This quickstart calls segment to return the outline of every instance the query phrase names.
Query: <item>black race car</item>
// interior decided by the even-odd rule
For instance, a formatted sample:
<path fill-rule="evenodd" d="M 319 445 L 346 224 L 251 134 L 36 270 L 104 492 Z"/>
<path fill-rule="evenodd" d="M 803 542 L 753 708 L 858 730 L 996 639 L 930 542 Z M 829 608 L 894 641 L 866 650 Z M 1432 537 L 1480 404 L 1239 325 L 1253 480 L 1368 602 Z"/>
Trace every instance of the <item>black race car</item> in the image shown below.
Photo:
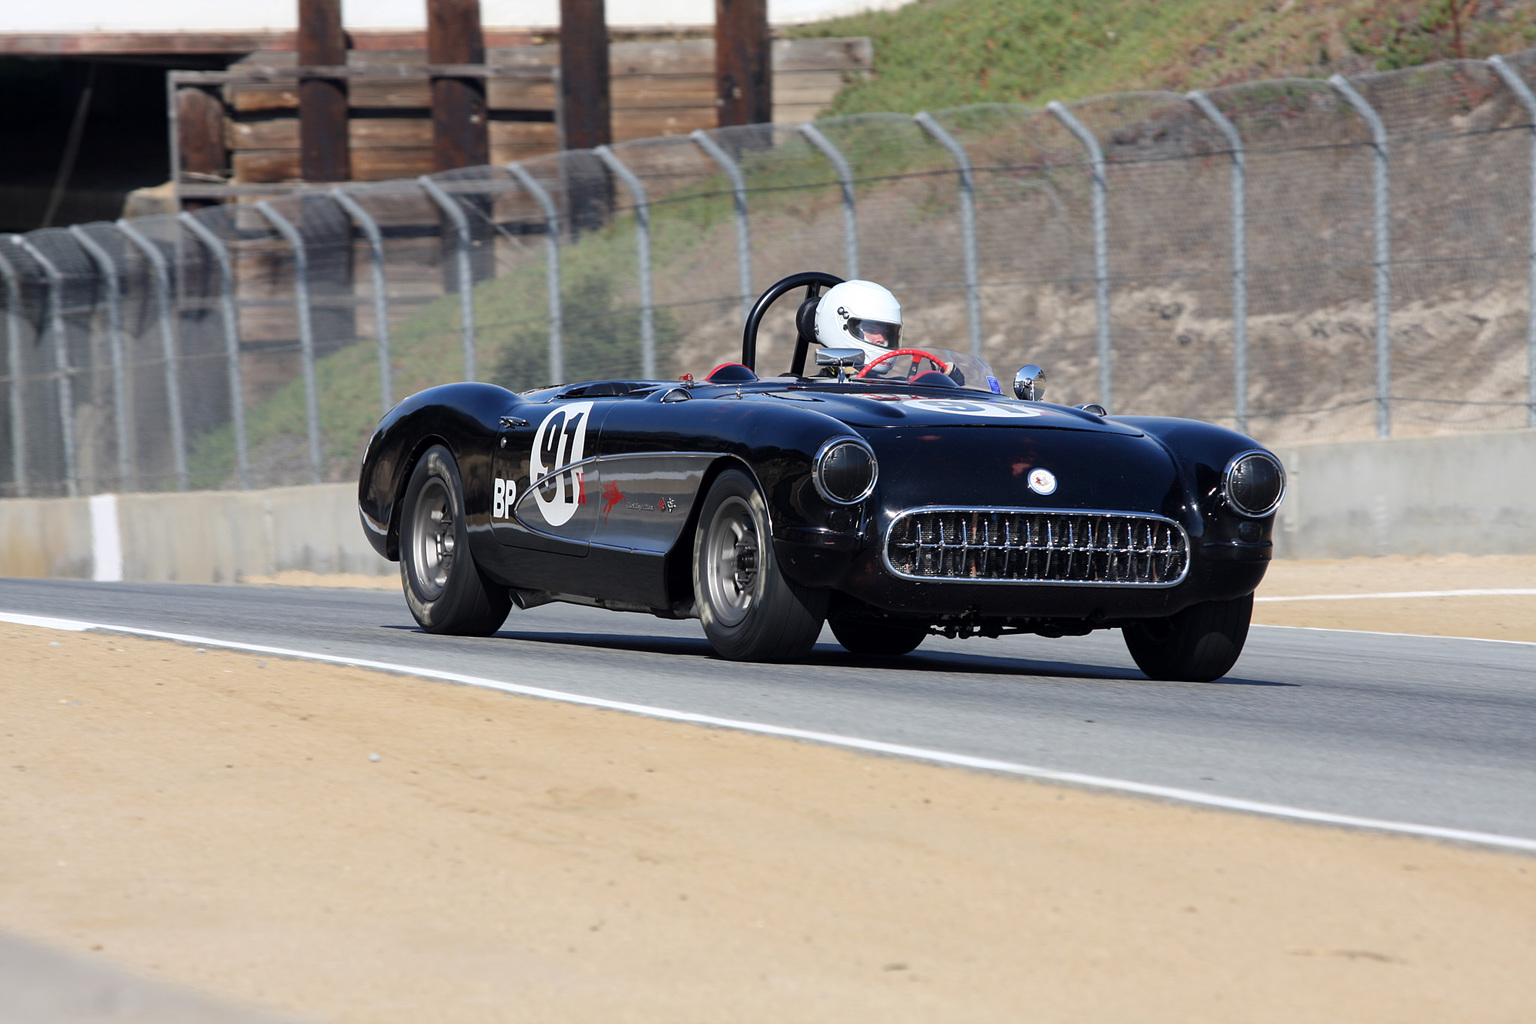
<path fill-rule="evenodd" d="M 745 325 L 742 362 L 721 365 L 702 380 L 602 380 L 515 393 L 490 384 L 460 383 L 431 388 L 403 401 L 380 422 L 364 454 L 359 489 L 360 519 L 375 549 L 400 564 L 405 598 L 417 622 L 430 632 L 489 635 L 501 627 L 511 608 L 562 601 L 675 618 L 698 617 L 715 652 L 732 660 L 790 661 L 808 654 L 825 621 L 844 648 L 861 655 L 901 655 L 928 636 L 1073 635 L 1119 627 L 1137 664 L 1154 679 L 1211 680 L 1232 668 L 1246 639 L 1254 594 L 1271 556 L 1271 529 L 1285 486 L 1280 461 L 1249 438 L 1215 425 L 1182 419 L 1107 416 L 1099 407 L 1044 404 L 1038 367 L 1026 367 L 1014 382 L 1017 398 L 1004 397 L 986 366 L 961 354 L 931 349 L 901 349 L 867 363 L 857 349 L 819 349 L 811 326 L 821 288 L 840 279 L 813 271 L 780 280 L 757 301 Z M 758 376 L 755 355 L 758 326 L 773 301 L 803 286 L 796 346 L 786 374 Z M 814 348 L 820 376 L 807 376 L 806 360 Z"/>

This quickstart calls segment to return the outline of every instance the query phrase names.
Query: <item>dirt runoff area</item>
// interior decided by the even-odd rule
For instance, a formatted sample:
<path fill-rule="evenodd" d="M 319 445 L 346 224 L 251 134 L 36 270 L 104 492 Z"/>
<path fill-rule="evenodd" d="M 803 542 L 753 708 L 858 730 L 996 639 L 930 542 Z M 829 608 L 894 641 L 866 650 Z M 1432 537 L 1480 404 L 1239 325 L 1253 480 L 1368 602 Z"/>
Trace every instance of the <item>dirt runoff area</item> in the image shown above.
<path fill-rule="evenodd" d="M 357 1022 L 648 1021 L 1531 1021 L 1536 1010 L 1536 858 L 1176 806 L 378 674 L 92 633 L 64 633 L 0 624 L 0 774 L 0 929 L 210 993 L 317 1020 Z M 1530 638 L 1535 616 L 1504 596 L 1261 603 L 1260 620 L 1319 625 Z M 1536 588 L 1536 559 L 1383 560 L 1279 567 L 1260 595 Z"/>

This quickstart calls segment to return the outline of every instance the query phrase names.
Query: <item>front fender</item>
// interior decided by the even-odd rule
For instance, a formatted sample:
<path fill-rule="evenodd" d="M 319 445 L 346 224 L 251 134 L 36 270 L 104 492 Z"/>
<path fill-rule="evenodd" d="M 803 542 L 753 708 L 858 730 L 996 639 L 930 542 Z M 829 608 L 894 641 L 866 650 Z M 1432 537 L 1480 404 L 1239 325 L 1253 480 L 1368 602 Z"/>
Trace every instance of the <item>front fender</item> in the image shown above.
<path fill-rule="evenodd" d="M 1261 518 L 1248 517 L 1231 508 L 1223 499 L 1225 470 L 1230 461 L 1241 452 L 1268 449 L 1246 435 L 1224 427 L 1193 420 L 1157 417 L 1117 417 L 1117 421 L 1136 427 L 1163 445 L 1175 460 L 1202 528 L 1198 542 L 1203 558 L 1215 561 L 1268 561 L 1271 556 L 1274 513 Z"/>

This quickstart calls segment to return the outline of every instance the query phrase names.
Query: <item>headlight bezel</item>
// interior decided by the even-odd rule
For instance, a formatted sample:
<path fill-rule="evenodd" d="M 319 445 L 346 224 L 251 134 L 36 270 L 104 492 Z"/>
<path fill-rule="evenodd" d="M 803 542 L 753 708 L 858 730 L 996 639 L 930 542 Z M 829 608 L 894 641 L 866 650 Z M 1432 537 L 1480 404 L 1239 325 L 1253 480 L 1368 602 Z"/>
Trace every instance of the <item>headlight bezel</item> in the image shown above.
<path fill-rule="evenodd" d="M 1284 499 L 1288 484 L 1286 473 L 1283 464 L 1274 454 L 1264 449 L 1254 448 L 1238 452 L 1228 461 L 1222 473 L 1220 495 L 1223 504 L 1231 508 L 1239 514 L 1251 519 L 1262 519 L 1274 514 Z M 1279 487 L 1273 499 L 1267 506 L 1257 510 L 1248 508 L 1234 495 L 1233 474 L 1243 462 L 1253 458 L 1259 458 L 1272 464 L 1279 479 Z"/>
<path fill-rule="evenodd" d="M 813 460 L 812 480 L 819 497 L 831 504 L 843 507 L 858 505 L 872 494 L 877 484 L 879 475 L 878 459 L 871 445 L 861 437 L 847 435 L 840 435 L 826 441 L 819 447 Z M 869 462 L 869 479 L 855 497 L 843 497 L 834 493 L 825 479 L 825 473 L 831 456 L 837 449 L 847 445 L 855 446 L 867 454 Z"/>

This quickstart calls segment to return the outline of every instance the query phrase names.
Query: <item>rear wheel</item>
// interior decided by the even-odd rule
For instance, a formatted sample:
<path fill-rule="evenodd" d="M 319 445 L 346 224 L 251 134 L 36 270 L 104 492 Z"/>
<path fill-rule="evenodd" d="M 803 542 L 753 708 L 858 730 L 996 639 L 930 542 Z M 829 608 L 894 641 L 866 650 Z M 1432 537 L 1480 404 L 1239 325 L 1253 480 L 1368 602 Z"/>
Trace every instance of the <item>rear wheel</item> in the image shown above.
<path fill-rule="evenodd" d="M 775 556 L 764 499 L 750 475 L 731 468 L 718 476 L 703 503 L 694 544 L 693 580 L 698 609 L 706 636 L 717 654 L 732 660 L 783 662 L 801 659 L 812 649 L 823 623 L 827 594 L 797 585 L 783 576 Z"/>
<path fill-rule="evenodd" d="M 1140 669 L 1152 679 L 1201 682 L 1212 681 L 1226 674 L 1236 662 L 1244 646 L 1251 618 L 1253 598 L 1251 594 L 1240 598 L 1196 604 L 1168 617 L 1141 621 L 1125 626 L 1123 633 L 1128 650 Z"/>
<path fill-rule="evenodd" d="M 468 547 L 462 484 L 456 461 L 446 448 L 436 445 L 423 454 L 414 469 L 406 489 L 401 511 L 400 556 L 402 587 L 413 617 L 429 633 L 488 636 L 498 631 L 511 609 L 510 590 L 486 581 L 475 566 Z"/>
<path fill-rule="evenodd" d="M 910 652 L 920 645 L 928 633 L 926 626 L 853 618 L 840 618 L 830 621 L 831 629 L 838 642 L 852 654 L 867 656 L 899 656 Z"/>

